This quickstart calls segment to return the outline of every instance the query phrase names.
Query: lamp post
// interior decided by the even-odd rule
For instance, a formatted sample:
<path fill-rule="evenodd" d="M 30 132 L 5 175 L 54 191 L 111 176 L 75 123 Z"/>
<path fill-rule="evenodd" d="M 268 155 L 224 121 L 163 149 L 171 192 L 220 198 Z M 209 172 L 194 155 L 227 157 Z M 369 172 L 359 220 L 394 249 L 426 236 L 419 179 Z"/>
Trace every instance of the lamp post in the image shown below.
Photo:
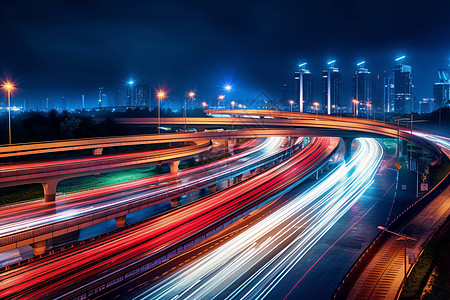
<path fill-rule="evenodd" d="M 187 97 L 185 97 L 184 115 L 185 122 L 184 127 L 185 133 L 187 129 Z M 187 92 L 187 96 L 193 100 L 195 96 L 195 92 L 191 91 L 188 94 Z"/>
<path fill-rule="evenodd" d="M 292 118 L 293 106 L 294 102 L 293 100 L 289 100 L 290 108 L 291 112 L 290 116 L 291 122 L 290 139 L 290 144 L 289 151 L 290 149 L 290 154 L 292 154 L 292 131 L 293 123 Z"/>
<path fill-rule="evenodd" d="M 218 104 L 217 109 L 221 108 L 220 107 L 220 101 L 221 101 L 226 97 L 223 95 L 219 95 L 218 98 Z"/>
<path fill-rule="evenodd" d="M 4 88 L 7 90 L 8 106 L 8 119 L 9 137 L 9 144 L 12 144 L 11 129 L 11 91 L 14 87 L 12 83 L 8 81 L 4 84 Z"/>
<path fill-rule="evenodd" d="M 408 240 L 417 241 L 417 239 L 411 237 L 405 236 L 407 235 L 397 233 L 389 230 L 382 226 L 378 226 L 377 228 L 384 231 L 397 236 L 403 238 L 404 242 L 404 254 L 405 258 L 404 263 L 404 274 L 403 285 L 405 284 L 407 275 L 407 246 L 406 241 Z"/>
<path fill-rule="evenodd" d="M 164 99 L 165 95 L 166 95 L 164 91 L 160 90 L 159 90 L 157 94 L 158 100 L 158 134 L 160 134 L 160 126 L 161 104 L 162 99 Z"/>
<path fill-rule="evenodd" d="M 352 100 L 352 101 L 354 105 L 354 117 L 356 120 L 356 112 L 357 106 L 359 103 L 359 101 L 355 99 Z"/>
<path fill-rule="evenodd" d="M 317 116 L 318 114 L 318 108 L 320 104 L 318 102 L 314 102 L 313 105 L 315 106 L 316 114 Z"/>
<path fill-rule="evenodd" d="M 204 108 L 209 105 L 205 102 L 202 102 L 203 109 Z"/>
<path fill-rule="evenodd" d="M 233 126 L 234 124 L 233 120 L 234 122 L 234 116 L 232 112 L 231 116 L 232 120 L 232 131 L 234 128 Z M 231 101 L 232 111 L 234 110 L 235 101 Z"/>

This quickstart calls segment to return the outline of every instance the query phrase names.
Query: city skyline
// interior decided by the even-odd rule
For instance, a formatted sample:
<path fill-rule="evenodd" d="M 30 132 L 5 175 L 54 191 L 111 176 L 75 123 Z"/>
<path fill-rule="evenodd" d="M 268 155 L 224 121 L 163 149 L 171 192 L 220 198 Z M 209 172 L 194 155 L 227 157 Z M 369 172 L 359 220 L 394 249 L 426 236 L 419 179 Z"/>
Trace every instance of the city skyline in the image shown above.
<path fill-rule="evenodd" d="M 241 3 L 234 2 L 215 5 L 201 3 L 190 5 L 177 1 L 158 3 L 111 1 L 82 2 L 84 7 L 60 3 L 37 4 L 32 1 L 18 1 L 6 4 L 0 16 L 6 26 L 0 37 L 9 44 L 0 50 L 0 62 L 3 78 L 10 77 L 17 82 L 23 97 L 35 96 L 52 97 L 60 96 L 71 97 L 85 94 L 87 98 L 95 97 L 101 85 L 112 96 L 114 89 L 131 78 L 156 88 L 167 85 L 175 96 L 195 87 L 210 97 L 216 94 L 224 82 L 230 82 L 241 98 L 251 98 L 263 90 L 274 98 L 279 98 L 281 84 L 290 80 L 291 73 L 300 62 L 307 61 L 312 74 L 321 72 L 327 59 L 336 59 L 343 78 L 343 101 L 350 98 L 354 65 L 361 60 L 367 60 L 367 67 L 374 74 L 391 69 L 395 57 L 406 55 L 408 64 L 413 66 L 416 98 L 431 98 L 433 93 L 431 87 L 436 81 L 436 69 L 447 67 L 450 45 L 447 41 L 445 27 L 448 17 L 443 13 L 450 5 L 444 1 L 430 1 L 426 6 L 401 0 L 388 11 L 383 8 L 391 2 L 385 1 L 373 3 L 326 1 L 319 7 L 303 3 L 291 3 L 282 5 L 252 1 Z M 322 19 L 335 26 L 320 24 Z M 178 24 L 186 24 L 182 32 Z M 427 22 L 417 22 L 419 17 Z"/>

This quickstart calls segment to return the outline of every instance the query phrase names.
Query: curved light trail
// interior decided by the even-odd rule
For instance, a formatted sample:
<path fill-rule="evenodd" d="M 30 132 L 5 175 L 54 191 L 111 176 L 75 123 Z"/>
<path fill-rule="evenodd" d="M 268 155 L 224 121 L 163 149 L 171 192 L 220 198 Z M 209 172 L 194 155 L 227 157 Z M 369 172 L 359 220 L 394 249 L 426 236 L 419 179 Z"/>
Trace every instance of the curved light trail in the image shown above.
<path fill-rule="evenodd" d="M 135 201 L 160 194 L 175 188 L 180 189 L 212 180 L 246 168 L 249 164 L 254 163 L 275 155 L 280 151 L 284 138 L 280 137 L 267 138 L 264 142 L 257 144 L 255 140 L 249 142 L 250 149 L 222 160 L 198 167 L 180 171 L 177 175 L 172 174 L 160 175 L 148 178 L 107 187 L 81 192 L 59 197 L 56 202 L 51 204 L 41 201 L 16 205 L 0 209 L 2 216 L 0 223 L 0 236 L 3 236 L 78 217 Z"/>
<path fill-rule="evenodd" d="M 178 269 L 146 291 L 139 295 L 134 299 L 236 299 L 262 299 L 267 297 L 276 286 L 317 242 L 352 206 L 370 185 L 383 157 L 382 147 L 374 139 L 358 139 L 359 147 L 351 161 L 340 166 L 313 187 L 297 196 L 285 205 L 211 252 L 202 256 L 191 263 Z"/>
<path fill-rule="evenodd" d="M 69 298 L 79 294 L 81 300 L 93 290 L 102 285 L 109 286 L 118 278 L 123 277 L 126 273 L 140 268 L 145 264 L 156 259 L 164 260 L 165 256 L 188 243 L 192 244 L 195 239 L 201 238 L 213 229 L 240 216 L 260 203 L 267 201 L 288 190 L 323 164 L 338 147 L 339 138 L 313 138 L 307 146 L 293 156 L 270 169 L 222 192 L 211 195 L 182 208 L 170 211 L 153 219 L 113 233 L 102 238 L 40 259 L 0 273 L 0 299 L 19 298 Z"/>

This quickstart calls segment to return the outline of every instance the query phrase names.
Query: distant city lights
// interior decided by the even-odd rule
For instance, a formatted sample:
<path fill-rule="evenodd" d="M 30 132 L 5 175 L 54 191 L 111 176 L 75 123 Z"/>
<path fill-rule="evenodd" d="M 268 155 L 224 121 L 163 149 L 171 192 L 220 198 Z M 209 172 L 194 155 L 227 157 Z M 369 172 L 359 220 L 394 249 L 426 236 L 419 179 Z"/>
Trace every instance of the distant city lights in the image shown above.
<path fill-rule="evenodd" d="M 225 88 L 226 91 L 231 91 L 232 87 L 231 85 L 227 84 L 226 84 L 224 88 Z"/>

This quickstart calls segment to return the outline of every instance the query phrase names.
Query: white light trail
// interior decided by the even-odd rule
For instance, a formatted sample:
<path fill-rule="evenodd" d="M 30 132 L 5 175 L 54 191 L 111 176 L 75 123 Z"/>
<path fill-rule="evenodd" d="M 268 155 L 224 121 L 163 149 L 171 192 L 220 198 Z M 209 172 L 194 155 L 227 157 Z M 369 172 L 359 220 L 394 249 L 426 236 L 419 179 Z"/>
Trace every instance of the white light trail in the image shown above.
<path fill-rule="evenodd" d="M 383 153 L 382 147 L 373 139 L 358 139 L 359 148 L 351 161 L 338 167 L 334 171 L 311 188 L 297 196 L 288 203 L 220 246 L 174 272 L 137 297 L 136 299 L 169 299 L 178 295 L 183 295 L 183 299 L 212 299 L 216 298 L 235 299 L 262 299 L 268 296 L 275 287 L 317 242 L 354 204 L 370 185 L 382 159 Z"/>

